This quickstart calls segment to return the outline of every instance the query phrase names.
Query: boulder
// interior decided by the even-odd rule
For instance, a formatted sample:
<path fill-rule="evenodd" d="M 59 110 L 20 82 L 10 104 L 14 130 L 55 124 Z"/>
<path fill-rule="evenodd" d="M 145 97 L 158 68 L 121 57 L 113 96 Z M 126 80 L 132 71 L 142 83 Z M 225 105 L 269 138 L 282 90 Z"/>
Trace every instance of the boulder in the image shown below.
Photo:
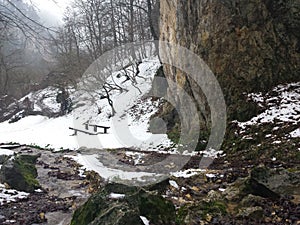
<path fill-rule="evenodd" d="M 110 183 L 112 184 L 108 184 L 93 195 L 90 198 L 84 205 L 76 210 L 72 219 L 71 225 L 103 225 L 101 224 L 110 225 L 127 225 L 125 224 L 143 225 L 140 215 L 146 217 L 151 223 L 159 225 L 160 224 L 164 224 L 168 225 L 175 224 L 175 208 L 173 204 L 162 197 L 148 192 L 138 187 L 133 187 L 120 184 Z"/>
<path fill-rule="evenodd" d="M 254 168 L 251 172 L 251 178 L 257 182 L 257 183 L 265 186 L 266 187 L 279 195 L 300 195 L 300 171 L 294 171 L 282 168 L 272 169 L 262 166 L 261 166 Z"/>
<path fill-rule="evenodd" d="M 39 156 L 40 155 L 21 155 L 13 157 L 12 157 L 6 160 L 2 166 L 0 170 L 0 182 L 2 183 L 6 183 L 12 188 L 21 191 L 32 192 L 36 189 L 40 187 L 38 182 L 36 179 L 37 175 L 37 171 L 35 167 L 35 165 L 36 161 Z"/>

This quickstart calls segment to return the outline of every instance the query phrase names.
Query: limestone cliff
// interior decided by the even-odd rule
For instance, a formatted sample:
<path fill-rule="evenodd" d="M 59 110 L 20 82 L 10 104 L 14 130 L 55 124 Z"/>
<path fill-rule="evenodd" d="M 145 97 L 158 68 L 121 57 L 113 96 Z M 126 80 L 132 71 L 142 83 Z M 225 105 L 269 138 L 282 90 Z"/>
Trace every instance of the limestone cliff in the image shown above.
<path fill-rule="evenodd" d="M 300 0 L 169 0 L 161 0 L 160 7 L 161 18 L 160 27 L 160 40 L 166 41 L 186 47 L 196 53 L 206 62 L 217 78 L 223 90 L 227 106 L 228 115 L 230 119 L 245 120 L 257 112 L 255 107 L 246 101 L 248 93 L 256 91 L 265 92 L 277 84 L 291 81 L 300 80 Z M 206 104 L 205 97 L 201 92 L 185 74 L 178 69 L 172 68 L 168 65 L 164 65 L 164 71 L 166 76 L 170 78 L 194 96 L 195 100 L 202 111 L 203 124 L 209 124 L 209 108 Z M 170 95 L 175 94 L 169 91 Z M 184 101 L 182 98 L 177 101 Z"/>

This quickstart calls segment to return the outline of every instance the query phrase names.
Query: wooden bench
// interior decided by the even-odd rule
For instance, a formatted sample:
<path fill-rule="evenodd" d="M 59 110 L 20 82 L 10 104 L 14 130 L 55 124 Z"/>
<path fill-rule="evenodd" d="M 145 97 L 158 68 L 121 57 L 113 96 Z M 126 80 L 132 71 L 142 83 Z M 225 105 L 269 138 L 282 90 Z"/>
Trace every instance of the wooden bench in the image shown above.
<path fill-rule="evenodd" d="M 77 134 L 77 132 L 79 132 L 91 135 L 97 135 L 97 133 L 94 133 L 88 132 L 84 130 L 77 129 L 75 128 L 69 127 L 69 129 L 74 131 L 74 134 L 72 136 L 78 135 Z"/>
<path fill-rule="evenodd" d="M 96 125 L 97 124 L 92 124 L 84 123 L 86 131 L 87 130 L 89 129 L 89 125 L 90 126 L 94 128 L 94 132 L 97 132 L 97 128 L 103 128 L 104 130 L 104 134 L 107 134 L 107 130 L 111 127 Z"/>

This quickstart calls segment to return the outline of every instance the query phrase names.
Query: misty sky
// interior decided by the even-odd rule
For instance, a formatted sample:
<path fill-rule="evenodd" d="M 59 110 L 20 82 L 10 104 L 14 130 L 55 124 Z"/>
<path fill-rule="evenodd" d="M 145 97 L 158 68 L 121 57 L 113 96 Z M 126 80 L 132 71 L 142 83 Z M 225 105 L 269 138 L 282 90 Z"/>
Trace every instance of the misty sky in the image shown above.
<path fill-rule="evenodd" d="M 70 4 L 71 0 L 29 0 L 38 8 L 39 12 L 38 12 L 41 19 L 45 24 L 46 25 L 51 26 L 55 26 L 62 23 L 62 19 L 65 8 Z"/>

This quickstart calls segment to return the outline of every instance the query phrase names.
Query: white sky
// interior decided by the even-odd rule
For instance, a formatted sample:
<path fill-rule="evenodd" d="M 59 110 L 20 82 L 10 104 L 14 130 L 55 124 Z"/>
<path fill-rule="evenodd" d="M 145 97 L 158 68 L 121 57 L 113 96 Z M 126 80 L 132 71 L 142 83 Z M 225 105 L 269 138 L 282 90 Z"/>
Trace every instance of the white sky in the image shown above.
<path fill-rule="evenodd" d="M 39 13 L 40 18 L 41 16 L 42 22 L 45 22 L 49 27 L 49 25 L 54 26 L 62 23 L 63 13 L 66 8 L 71 2 L 71 0 L 27 0 L 30 1 L 38 8 L 39 12 Z"/>

